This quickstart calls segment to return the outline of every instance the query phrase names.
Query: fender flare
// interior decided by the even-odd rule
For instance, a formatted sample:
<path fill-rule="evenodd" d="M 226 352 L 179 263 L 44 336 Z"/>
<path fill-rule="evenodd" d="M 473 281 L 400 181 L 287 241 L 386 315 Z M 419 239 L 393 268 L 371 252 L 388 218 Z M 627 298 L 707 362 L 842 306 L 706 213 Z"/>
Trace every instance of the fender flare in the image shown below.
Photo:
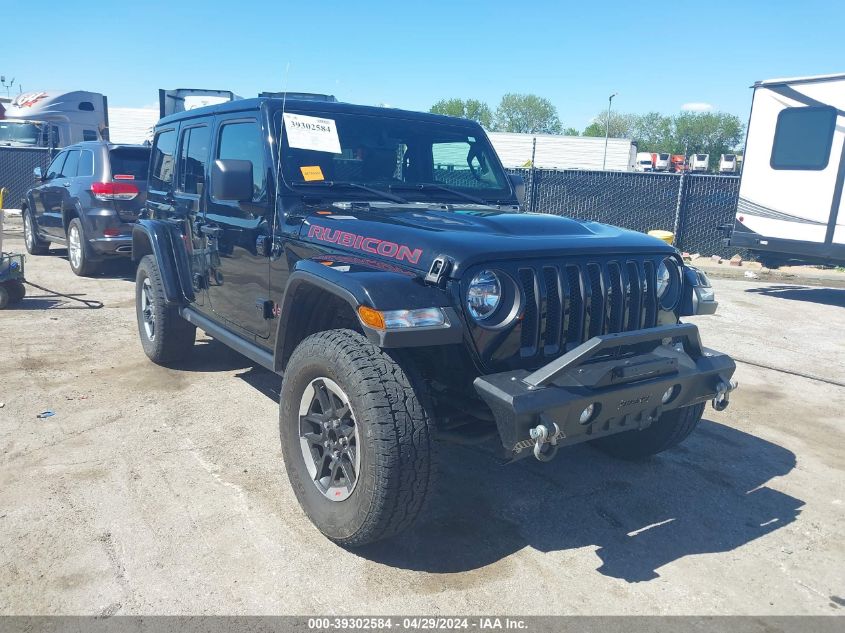
<path fill-rule="evenodd" d="M 390 272 L 367 273 L 366 281 L 354 273 L 341 272 L 313 260 L 299 260 L 289 277 L 280 308 L 276 336 L 275 370 L 281 371 L 285 362 L 286 339 L 295 307 L 297 291 L 304 287 L 313 287 L 336 297 L 348 304 L 357 317 L 359 305 L 382 310 L 409 309 L 439 307 L 444 311 L 447 323 L 443 326 L 425 327 L 386 331 L 374 329 L 358 322 L 369 340 L 380 347 L 386 348 L 427 346 L 460 343 L 464 335 L 462 321 L 456 310 L 451 307 L 448 294 L 444 289 L 423 284 L 421 278 Z"/>
<path fill-rule="evenodd" d="M 136 264 L 145 254 L 152 254 L 157 261 L 163 284 L 167 303 L 181 305 L 195 301 L 187 251 L 179 228 L 175 223 L 159 220 L 141 219 L 134 225 L 132 233 L 132 259 Z"/>

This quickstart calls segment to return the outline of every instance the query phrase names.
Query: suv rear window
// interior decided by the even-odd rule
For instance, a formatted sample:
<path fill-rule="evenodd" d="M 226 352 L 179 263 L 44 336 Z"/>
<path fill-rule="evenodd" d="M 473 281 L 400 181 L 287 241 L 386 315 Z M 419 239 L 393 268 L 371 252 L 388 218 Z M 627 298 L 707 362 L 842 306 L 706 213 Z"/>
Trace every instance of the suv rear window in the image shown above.
<path fill-rule="evenodd" d="M 110 158 L 112 178 L 120 175 L 129 176 L 136 180 L 146 180 L 149 166 L 149 159 L 150 153 L 149 149 L 141 148 L 116 148 L 109 151 Z"/>

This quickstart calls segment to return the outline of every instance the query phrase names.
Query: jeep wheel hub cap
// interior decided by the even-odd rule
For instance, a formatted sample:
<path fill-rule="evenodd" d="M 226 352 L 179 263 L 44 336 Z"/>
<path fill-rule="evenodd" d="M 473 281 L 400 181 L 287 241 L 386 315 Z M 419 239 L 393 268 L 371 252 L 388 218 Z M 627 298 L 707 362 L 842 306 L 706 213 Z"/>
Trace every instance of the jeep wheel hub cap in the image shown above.
<path fill-rule="evenodd" d="M 338 502 L 347 499 L 355 489 L 360 469 L 359 432 L 347 395 L 335 382 L 328 378 L 320 377 L 310 382 L 303 392 L 299 408 L 299 432 L 302 455 L 312 482 L 327 499 Z"/>

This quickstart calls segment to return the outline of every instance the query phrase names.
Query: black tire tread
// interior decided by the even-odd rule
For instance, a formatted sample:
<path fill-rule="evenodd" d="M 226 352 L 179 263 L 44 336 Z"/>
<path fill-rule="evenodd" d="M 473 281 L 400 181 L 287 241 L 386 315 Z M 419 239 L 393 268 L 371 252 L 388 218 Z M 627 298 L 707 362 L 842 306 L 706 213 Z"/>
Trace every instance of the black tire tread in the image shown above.
<path fill-rule="evenodd" d="M 145 353 L 154 363 L 166 366 L 184 359 L 189 355 L 194 345 L 196 336 L 196 327 L 181 317 L 176 307 L 166 305 L 162 280 L 157 261 L 153 255 L 146 255 L 140 260 L 136 274 L 136 317 L 138 321 L 139 334 Z M 144 332 L 139 310 L 140 306 L 139 292 L 144 276 L 148 276 L 151 282 L 156 309 L 155 339 L 150 342 Z"/>
<path fill-rule="evenodd" d="M 356 412 L 359 418 L 365 415 L 374 433 L 376 493 L 365 521 L 354 534 L 344 538 L 328 537 L 344 546 L 359 546 L 395 535 L 411 526 L 425 510 L 435 486 L 436 472 L 434 425 L 422 386 L 414 375 L 404 369 L 397 360 L 356 332 L 349 330 L 329 330 L 309 336 L 295 350 L 288 364 L 288 371 L 295 372 L 298 364 L 306 360 L 330 356 L 340 364 L 348 367 L 358 389 L 355 393 L 360 397 L 370 397 L 376 404 L 368 410 Z M 304 483 L 291 481 L 295 488 Z"/>
<path fill-rule="evenodd" d="M 74 270 L 71 263 L 71 269 L 76 275 L 85 277 L 95 274 L 99 268 L 98 262 L 91 261 L 88 249 L 83 226 L 81 220 L 75 217 L 71 219 L 68 225 L 67 236 L 67 242 L 69 245 L 69 239 L 70 227 L 74 224 L 78 225 L 80 239 L 82 252 L 82 257 L 81 264 L 78 270 Z M 68 261 L 70 265 L 70 257 L 68 254 Z"/>
<path fill-rule="evenodd" d="M 29 245 L 24 238 L 26 250 L 29 254 L 38 256 L 41 255 L 46 255 L 49 251 L 50 243 L 40 239 L 37 234 L 37 226 L 29 209 L 24 208 L 23 213 L 28 215 L 33 232 L 33 240 L 35 243 L 31 249 Z"/>
<path fill-rule="evenodd" d="M 700 403 L 666 412 L 654 423 L 646 429 L 625 432 L 598 439 L 591 442 L 597 448 L 615 457 L 628 460 L 640 460 L 670 449 L 684 441 L 696 428 L 703 414 L 705 403 Z"/>

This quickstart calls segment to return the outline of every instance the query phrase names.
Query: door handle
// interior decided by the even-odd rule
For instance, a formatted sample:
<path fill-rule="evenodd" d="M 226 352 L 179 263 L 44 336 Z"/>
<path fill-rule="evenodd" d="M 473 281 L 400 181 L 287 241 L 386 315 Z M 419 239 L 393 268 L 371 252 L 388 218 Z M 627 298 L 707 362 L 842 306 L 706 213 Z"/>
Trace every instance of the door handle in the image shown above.
<path fill-rule="evenodd" d="M 62 186 L 68 188 L 71 186 L 71 183 L 69 182 L 64 182 L 63 181 Z"/>

